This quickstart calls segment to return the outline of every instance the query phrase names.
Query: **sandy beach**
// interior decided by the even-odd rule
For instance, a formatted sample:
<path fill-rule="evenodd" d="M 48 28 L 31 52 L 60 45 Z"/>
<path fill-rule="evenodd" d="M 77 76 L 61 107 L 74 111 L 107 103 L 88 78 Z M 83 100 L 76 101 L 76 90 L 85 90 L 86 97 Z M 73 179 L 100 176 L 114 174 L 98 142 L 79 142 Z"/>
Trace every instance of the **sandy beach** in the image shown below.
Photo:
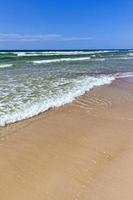
<path fill-rule="evenodd" d="M 16 123 L 0 129 L 0 199 L 3 200 L 120 200 L 133 200 L 133 152 L 133 112 L 132 108 L 133 102 L 133 89 L 132 78 L 116 79 L 111 85 L 106 85 L 94 88 L 83 96 L 79 97 L 72 103 L 58 108 L 52 109 L 45 113 L 39 115 L 28 120 Z"/>

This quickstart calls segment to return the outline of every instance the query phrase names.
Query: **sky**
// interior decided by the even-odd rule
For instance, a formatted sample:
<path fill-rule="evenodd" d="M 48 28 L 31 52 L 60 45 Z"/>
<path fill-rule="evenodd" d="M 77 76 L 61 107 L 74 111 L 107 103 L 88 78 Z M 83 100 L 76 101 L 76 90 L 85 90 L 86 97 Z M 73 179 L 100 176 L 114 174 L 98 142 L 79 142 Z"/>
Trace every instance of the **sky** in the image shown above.
<path fill-rule="evenodd" d="M 0 0 L 0 49 L 101 49 L 124 48 L 133 48 L 133 0 L 20 0 Z"/>

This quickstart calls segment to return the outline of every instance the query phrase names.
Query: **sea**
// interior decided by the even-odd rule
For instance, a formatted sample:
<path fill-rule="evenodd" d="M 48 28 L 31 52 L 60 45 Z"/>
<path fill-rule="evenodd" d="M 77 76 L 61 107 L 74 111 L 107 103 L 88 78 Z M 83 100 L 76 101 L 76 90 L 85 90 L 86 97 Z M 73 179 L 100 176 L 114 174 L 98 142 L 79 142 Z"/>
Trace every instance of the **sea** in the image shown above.
<path fill-rule="evenodd" d="M 96 50 L 51 50 L 47 51 L 45 50 L 15 51 L 0 51 L 0 126 L 5 126 L 8 124 L 23 120 L 39 114 L 51 108 L 58 107 L 71 102 L 81 95 L 90 90 L 94 87 L 112 83 L 112 81 L 119 77 L 133 76 L 133 50 L 125 49 L 121 50 L 117 49 L 113 50 L 101 50 Z"/>

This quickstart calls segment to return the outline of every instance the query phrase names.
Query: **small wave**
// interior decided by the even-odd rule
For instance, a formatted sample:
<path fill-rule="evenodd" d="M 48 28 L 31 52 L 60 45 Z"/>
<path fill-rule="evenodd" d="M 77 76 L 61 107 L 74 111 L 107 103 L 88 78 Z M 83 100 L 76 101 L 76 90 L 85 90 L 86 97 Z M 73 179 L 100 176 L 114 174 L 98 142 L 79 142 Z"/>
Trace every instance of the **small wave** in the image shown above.
<path fill-rule="evenodd" d="M 133 57 L 115 57 L 117 58 L 112 58 L 110 59 L 117 60 L 132 60 L 133 58 Z"/>
<path fill-rule="evenodd" d="M 98 59 L 93 59 L 93 61 L 105 61 L 107 59 L 103 58 L 96 58 Z"/>
<path fill-rule="evenodd" d="M 14 65 L 12 64 L 0 64 L 0 68 L 5 68 L 12 67 Z"/>
<path fill-rule="evenodd" d="M 133 53 L 130 53 L 127 55 L 132 56 L 133 56 Z"/>
<path fill-rule="evenodd" d="M 123 60 L 129 60 L 133 59 L 133 57 L 123 57 Z"/>
<path fill-rule="evenodd" d="M 10 52 L 0 52 L 0 54 L 8 54 Z"/>
<path fill-rule="evenodd" d="M 63 62 L 76 61 L 90 60 L 92 58 L 88 57 L 83 57 L 79 58 L 67 58 L 55 59 L 45 60 L 31 61 L 35 64 L 39 64 L 48 63 L 60 62 Z"/>
<path fill-rule="evenodd" d="M 43 54 L 42 53 L 28 52 L 15 52 L 14 54 L 18 56 L 19 57 L 23 57 L 28 56 L 26 57 L 38 56 L 42 56 Z"/>
<path fill-rule="evenodd" d="M 48 96 L 47 100 L 43 100 L 35 104 L 29 103 L 27 105 L 23 105 L 23 107 L 19 110 L 15 112 L 7 114 L 6 114 L 0 118 L 0 126 L 4 126 L 7 124 L 14 123 L 14 122 L 29 118 L 30 118 L 49 109 L 50 108 L 58 107 L 71 102 L 77 97 L 82 95 L 87 91 L 88 91 L 94 87 L 106 84 L 110 84 L 115 78 L 115 76 L 102 76 L 98 77 L 85 77 L 81 79 L 77 80 L 75 80 L 75 86 L 69 92 L 61 94 L 58 94 L 57 97 L 49 98 Z"/>
<path fill-rule="evenodd" d="M 51 55 L 73 55 L 84 54 L 82 55 L 86 54 L 84 55 L 88 54 L 92 54 L 105 53 L 111 52 L 112 51 L 100 50 L 98 51 L 54 51 L 46 52 L 42 52 L 42 54 Z"/>
<path fill-rule="evenodd" d="M 46 55 L 44 56 L 49 55 L 49 56 L 52 55 L 81 55 L 79 54 L 83 55 L 94 54 L 103 53 L 107 53 L 112 51 L 100 50 L 98 51 L 52 51 L 36 52 L 12 52 L 19 57 L 30 56 L 42 56 Z"/>
<path fill-rule="evenodd" d="M 116 75 L 116 78 L 124 78 L 133 77 L 133 72 L 126 72 L 124 73 L 120 73 Z"/>

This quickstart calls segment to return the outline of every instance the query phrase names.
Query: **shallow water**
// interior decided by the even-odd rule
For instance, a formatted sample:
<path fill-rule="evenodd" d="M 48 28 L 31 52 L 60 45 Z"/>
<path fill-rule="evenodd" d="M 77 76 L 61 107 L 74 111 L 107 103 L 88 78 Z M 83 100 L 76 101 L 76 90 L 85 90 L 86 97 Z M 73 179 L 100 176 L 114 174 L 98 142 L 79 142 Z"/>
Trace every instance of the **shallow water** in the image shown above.
<path fill-rule="evenodd" d="M 72 101 L 78 96 L 84 94 L 84 92 L 89 90 L 95 86 L 107 84 L 111 83 L 116 77 L 128 76 L 132 75 L 133 67 L 133 50 L 96 50 L 94 51 L 29 51 L 23 52 L 18 51 L 0 52 L 0 126 L 3 126 L 9 123 L 15 122 L 23 119 L 31 117 L 49 109 L 49 108 L 59 106 Z"/>

